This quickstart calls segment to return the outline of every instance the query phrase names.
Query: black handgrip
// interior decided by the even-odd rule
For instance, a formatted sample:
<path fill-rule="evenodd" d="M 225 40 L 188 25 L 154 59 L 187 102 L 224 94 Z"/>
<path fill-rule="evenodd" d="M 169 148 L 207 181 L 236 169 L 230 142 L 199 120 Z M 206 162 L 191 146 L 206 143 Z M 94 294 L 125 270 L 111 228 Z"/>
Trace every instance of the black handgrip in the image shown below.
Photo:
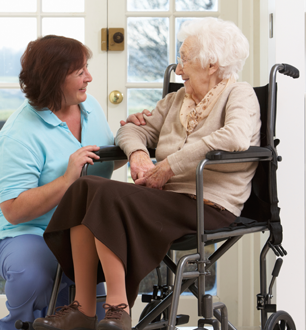
<path fill-rule="evenodd" d="M 95 159 L 92 161 L 96 162 L 114 160 L 122 160 L 127 159 L 126 155 L 125 154 L 121 148 L 117 146 L 112 145 L 110 146 L 101 146 L 99 151 L 93 152 L 99 156 L 100 156 L 100 159 Z"/>
<path fill-rule="evenodd" d="M 279 70 L 280 73 L 291 77 L 295 79 L 298 78 L 299 78 L 299 70 L 293 66 L 284 63 L 282 64 L 283 68 Z"/>
<path fill-rule="evenodd" d="M 110 146 L 101 146 L 99 151 L 93 152 L 101 157 L 100 158 L 96 160 L 97 159 L 92 160 L 95 162 L 109 161 L 118 160 L 123 160 L 127 159 L 127 158 L 125 154 L 121 148 L 117 146 L 112 145 Z M 149 151 L 150 158 L 155 158 L 155 149 L 152 149 L 148 148 L 148 153 Z"/>
<path fill-rule="evenodd" d="M 277 277 L 279 274 L 283 261 L 283 259 L 282 258 L 278 258 L 276 261 L 274 268 L 272 272 L 272 276 L 275 277 Z"/>
<path fill-rule="evenodd" d="M 272 156 L 272 154 L 271 150 L 267 148 L 254 146 L 250 146 L 248 150 L 240 152 L 229 152 L 220 150 L 216 150 L 210 151 L 206 154 L 206 158 L 209 160 L 226 160 L 237 159 L 258 158 L 268 158 Z"/>

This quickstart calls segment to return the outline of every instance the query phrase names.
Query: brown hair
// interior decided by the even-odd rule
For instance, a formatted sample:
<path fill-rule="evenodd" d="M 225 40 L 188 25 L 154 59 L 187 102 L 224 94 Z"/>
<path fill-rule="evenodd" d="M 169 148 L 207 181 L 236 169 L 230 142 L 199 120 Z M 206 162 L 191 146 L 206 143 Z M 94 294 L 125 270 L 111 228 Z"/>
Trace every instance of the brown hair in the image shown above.
<path fill-rule="evenodd" d="M 62 86 L 65 80 L 66 76 L 74 71 L 79 70 L 84 67 L 84 58 L 89 59 L 92 55 L 90 49 L 77 40 L 60 36 L 48 35 L 29 43 L 24 53 L 21 58 L 21 63 L 22 69 L 19 76 L 19 81 L 21 89 L 25 94 L 28 99 L 30 104 L 38 110 L 47 107 L 54 112 L 60 110 L 63 98 L 65 97 L 62 91 Z"/>

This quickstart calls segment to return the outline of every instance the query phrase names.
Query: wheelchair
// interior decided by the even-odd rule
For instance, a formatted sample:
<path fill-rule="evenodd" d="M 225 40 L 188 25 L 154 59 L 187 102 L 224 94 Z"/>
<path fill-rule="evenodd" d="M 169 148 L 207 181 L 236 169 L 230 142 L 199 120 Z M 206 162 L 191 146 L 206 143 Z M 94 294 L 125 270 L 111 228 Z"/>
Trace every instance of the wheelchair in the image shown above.
<path fill-rule="evenodd" d="M 261 314 L 261 330 L 297 330 L 292 318 L 286 311 L 277 311 L 276 305 L 271 303 L 273 285 L 280 271 L 284 257 L 287 253 L 282 245 L 282 227 L 280 221 L 277 193 L 276 171 L 281 158 L 277 153 L 276 148 L 280 141 L 275 138 L 276 100 L 277 93 L 276 76 L 277 72 L 295 78 L 299 78 L 299 71 L 293 66 L 286 64 L 276 64 L 271 68 L 269 85 L 254 88 L 260 105 L 261 119 L 261 147 L 251 146 L 248 150 L 241 152 L 227 152 L 220 150 L 210 151 L 198 165 L 196 171 L 197 217 L 197 234 L 184 236 L 173 243 L 169 252 L 164 258 L 167 269 L 175 275 L 174 287 L 171 283 L 161 284 L 160 272 L 157 268 L 159 283 L 154 287 L 152 295 L 145 295 L 143 300 L 148 303 L 141 314 L 138 324 L 132 330 L 147 330 L 160 329 L 175 330 L 176 326 L 188 323 L 189 315 L 177 315 L 180 294 L 188 289 L 197 298 L 199 319 L 197 330 L 206 330 L 205 326 L 209 326 L 216 330 L 237 330 L 229 321 L 226 305 L 220 302 L 213 303 L 212 296 L 205 293 L 205 279 L 209 270 L 216 262 L 222 256 L 244 235 L 260 232 L 269 232 L 269 236 L 260 253 L 260 292 L 257 296 L 257 308 Z M 207 165 L 218 164 L 237 163 L 241 162 L 258 162 L 258 166 L 252 181 L 252 190 L 249 198 L 246 202 L 241 214 L 231 226 L 215 230 L 205 230 L 203 194 L 203 170 Z M 119 147 L 111 146 L 101 147 L 97 153 L 100 157 L 99 161 L 123 160 L 127 157 Z M 176 69 L 176 64 L 170 64 L 165 72 L 163 90 L 163 98 L 168 93 L 178 91 L 184 84 L 170 82 L 171 72 Z M 53 315 L 62 275 L 61 267 L 58 266 L 47 315 Z M 271 250 L 277 257 L 272 274 L 272 278 L 268 287 L 267 280 L 267 274 L 266 255 Z M 171 259 L 171 250 L 191 250 L 196 248 L 196 253 L 182 256 L 177 264 Z M 206 259 L 204 253 L 204 246 L 218 242 L 223 242 L 221 246 Z M 18 329 L 32 329 L 32 324 L 18 320 L 14 326 Z M 197 270 L 186 271 L 187 263 L 197 264 Z M 74 288 L 70 287 L 70 303 L 74 298 Z M 81 175 L 86 175 L 89 163 L 83 167 Z M 105 301 L 106 296 L 97 296 L 97 301 Z M 155 158 L 155 150 L 149 150 L 151 158 Z"/>

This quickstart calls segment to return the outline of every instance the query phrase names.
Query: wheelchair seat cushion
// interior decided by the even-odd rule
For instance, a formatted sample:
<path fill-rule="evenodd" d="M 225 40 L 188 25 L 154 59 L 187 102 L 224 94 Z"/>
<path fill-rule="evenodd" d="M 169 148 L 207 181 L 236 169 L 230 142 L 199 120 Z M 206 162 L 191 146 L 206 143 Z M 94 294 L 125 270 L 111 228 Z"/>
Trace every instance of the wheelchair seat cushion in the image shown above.
<path fill-rule="evenodd" d="M 139 283 L 146 275 L 160 264 L 170 247 L 172 242 L 185 235 L 196 233 L 196 200 L 192 199 L 187 195 L 144 187 L 132 184 L 119 182 L 92 176 L 87 176 L 79 179 L 70 187 L 60 203 L 44 235 L 47 244 L 58 260 L 67 276 L 73 280 L 74 274 L 70 242 L 70 228 L 82 224 L 88 227 L 96 238 L 104 244 L 120 258 L 126 270 L 126 288 L 129 305 L 132 307 L 137 296 Z M 228 226 L 235 221 L 236 216 L 226 210 L 222 211 L 210 206 L 205 206 L 205 229 L 215 229 Z M 99 264 L 98 273 L 98 282 L 105 281 L 102 267 Z"/>

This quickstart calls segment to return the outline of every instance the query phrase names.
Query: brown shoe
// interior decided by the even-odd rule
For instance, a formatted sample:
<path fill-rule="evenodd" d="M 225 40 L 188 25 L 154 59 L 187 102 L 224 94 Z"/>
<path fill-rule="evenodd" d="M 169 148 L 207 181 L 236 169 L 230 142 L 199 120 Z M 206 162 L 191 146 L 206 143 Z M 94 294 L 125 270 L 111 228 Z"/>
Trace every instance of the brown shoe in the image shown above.
<path fill-rule="evenodd" d="M 89 317 L 84 314 L 79 310 L 80 305 L 76 300 L 68 306 L 58 307 L 55 314 L 44 318 L 40 318 L 36 319 L 33 323 L 33 328 L 36 330 L 96 330 L 97 324 L 97 316 L 93 317 Z"/>
<path fill-rule="evenodd" d="M 98 326 L 98 330 L 131 330 L 131 318 L 129 314 L 125 311 L 123 310 L 128 306 L 125 304 L 120 304 L 116 306 L 113 306 L 108 304 L 104 304 L 103 307 L 106 309 L 108 309 L 105 315 L 105 318 L 99 322 Z"/>

